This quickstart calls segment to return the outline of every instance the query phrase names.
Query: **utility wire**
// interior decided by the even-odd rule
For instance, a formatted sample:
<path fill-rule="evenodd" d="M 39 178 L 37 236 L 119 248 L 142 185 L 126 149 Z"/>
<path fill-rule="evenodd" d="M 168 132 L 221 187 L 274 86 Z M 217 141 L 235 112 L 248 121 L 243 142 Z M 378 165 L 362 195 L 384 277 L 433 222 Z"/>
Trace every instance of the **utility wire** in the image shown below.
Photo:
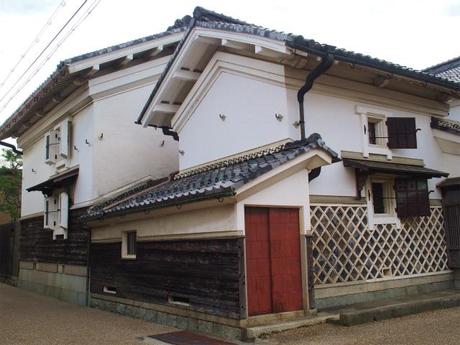
<path fill-rule="evenodd" d="M 57 44 L 50 53 L 41 64 L 38 68 L 36 68 L 23 84 L 19 87 L 16 91 L 1 108 L 0 112 L 4 110 L 7 106 L 14 98 L 23 88 L 41 69 L 49 60 L 55 52 L 59 49 L 62 44 L 76 29 L 93 11 L 98 5 L 102 0 L 95 0 L 90 6 L 90 7 L 87 11 L 73 26 Z"/>
<path fill-rule="evenodd" d="M 63 0 L 57 7 L 52 14 L 45 23 L 39 32 L 31 42 L 28 47 L 25 51 L 20 57 L 17 62 L 2 81 L 0 83 L 0 91 L 5 85 L 5 84 L 13 74 L 21 63 L 29 53 L 34 46 L 39 42 L 42 35 L 47 28 L 49 26 L 53 23 L 54 19 L 57 15 L 60 10 L 61 9 L 66 6 L 66 2 L 67 1 Z"/>
<path fill-rule="evenodd" d="M 51 40 L 44 48 L 34 60 L 20 76 L 11 86 L 4 95 L 0 98 L 0 102 L 2 102 L 7 96 L 21 80 L 39 59 L 46 51 L 50 46 L 57 38 L 67 26 L 79 12 L 88 1 L 89 0 L 84 0 L 82 4 L 79 7 L 66 22 L 61 28 L 54 36 Z"/>

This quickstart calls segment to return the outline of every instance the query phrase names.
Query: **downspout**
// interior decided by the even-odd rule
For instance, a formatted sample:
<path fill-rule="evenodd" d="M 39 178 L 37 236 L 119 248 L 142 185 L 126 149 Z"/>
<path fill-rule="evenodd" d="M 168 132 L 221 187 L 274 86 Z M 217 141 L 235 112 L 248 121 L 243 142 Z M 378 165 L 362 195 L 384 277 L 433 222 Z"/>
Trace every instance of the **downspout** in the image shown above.
<path fill-rule="evenodd" d="M 19 155 L 22 155 L 23 153 L 23 152 L 17 149 L 16 146 L 13 145 L 3 141 L 0 141 L 0 145 L 3 146 L 7 147 L 13 150 L 13 152 Z"/>
<path fill-rule="evenodd" d="M 299 121 L 301 133 L 301 140 L 305 140 L 306 138 L 305 122 L 304 107 L 304 97 L 307 92 L 310 91 L 313 86 L 314 81 L 331 67 L 334 61 L 334 55 L 330 53 L 326 53 L 322 58 L 321 63 L 312 70 L 307 76 L 304 85 L 298 90 L 297 97 L 299 105 L 299 109 L 300 119 Z"/>

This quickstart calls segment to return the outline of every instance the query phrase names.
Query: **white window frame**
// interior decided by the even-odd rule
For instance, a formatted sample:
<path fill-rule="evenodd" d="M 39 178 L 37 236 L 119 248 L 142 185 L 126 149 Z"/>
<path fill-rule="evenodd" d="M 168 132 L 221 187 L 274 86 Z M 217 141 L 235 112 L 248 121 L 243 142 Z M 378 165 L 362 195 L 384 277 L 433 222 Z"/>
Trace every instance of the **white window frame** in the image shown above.
<path fill-rule="evenodd" d="M 122 236 L 121 255 L 122 259 L 132 259 L 130 260 L 136 259 L 137 255 L 137 231 L 135 230 L 130 230 L 122 232 Z M 134 233 L 136 237 L 136 243 L 135 241 L 136 250 L 136 254 L 128 254 L 128 234 L 131 234 L 129 233 Z"/>
<path fill-rule="evenodd" d="M 366 195 L 368 214 L 368 224 L 370 229 L 374 229 L 374 226 L 380 224 L 396 224 L 397 228 L 401 228 L 401 222 L 396 212 L 396 198 L 394 188 L 394 177 L 386 175 L 375 175 L 368 177 L 366 183 Z M 383 190 L 384 197 L 385 209 L 389 211 L 386 213 L 375 213 L 374 210 L 373 198 L 372 189 L 372 183 L 382 183 L 384 186 L 384 192 Z"/>
<path fill-rule="evenodd" d="M 53 240 L 55 240 L 59 235 L 63 235 L 64 239 L 67 239 L 67 235 L 68 231 L 69 221 L 70 199 L 68 193 L 65 191 L 54 191 L 53 194 L 48 197 L 44 196 L 44 229 L 53 231 Z"/>
<path fill-rule="evenodd" d="M 44 141 L 44 146 L 45 154 L 44 152 L 45 163 L 51 165 L 55 165 L 56 169 L 58 169 L 66 166 L 69 161 L 70 157 L 71 149 L 71 122 L 69 118 L 67 118 L 51 130 L 45 134 Z M 49 153 L 48 158 L 46 155 L 47 149 Z"/>
<path fill-rule="evenodd" d="M 386 118 L 393 116 L 392 113 L 383 109 L 374 108 L 362 106 L 356 106 L 356 113 L 360 116 L 361 126 L 362 148 L 363 157 L 368 158 L 370 153 L 375 154 L 385 155 L 388 160 L 392 160 L 392 152 L 387 145 L 388 140 L 386 137 L 388 136 L 388 132 L 386 124 Z M 386 138 L 377 138 L 377 144 L 371 144 L 369 141 L 369 134 L 368 123 L 371 122 L 375 122 L 378 124 L 376 130 L 376 136 Z"/>

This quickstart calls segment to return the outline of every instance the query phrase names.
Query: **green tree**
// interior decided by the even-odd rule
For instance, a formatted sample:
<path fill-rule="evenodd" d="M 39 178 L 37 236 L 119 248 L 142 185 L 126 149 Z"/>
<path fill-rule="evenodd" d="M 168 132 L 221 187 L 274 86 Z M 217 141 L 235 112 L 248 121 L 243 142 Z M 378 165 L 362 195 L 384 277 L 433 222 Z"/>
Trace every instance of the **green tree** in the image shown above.
<path fill-rule="evenodd" d="M 0 212 L 6 212 L 11 218 L 13 222 L 19 219 L 21 206 L 21 194 L 22 172 L 22 160 L 21 156 L 10 149 L 5 149 L 2 154 L 5 164 L 0 167 Z"/>

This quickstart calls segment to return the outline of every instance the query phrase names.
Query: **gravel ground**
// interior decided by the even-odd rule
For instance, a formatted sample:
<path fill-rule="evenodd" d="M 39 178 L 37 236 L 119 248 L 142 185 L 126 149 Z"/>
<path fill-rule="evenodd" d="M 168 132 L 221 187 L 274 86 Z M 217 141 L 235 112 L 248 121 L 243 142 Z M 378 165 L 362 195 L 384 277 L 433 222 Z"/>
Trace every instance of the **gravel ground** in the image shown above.
<path fill-rule="evenodd" d="M 141 345 L 147 343 L 139 339 L 146 336 L 173 331 L 176 329 L 111 313 L 67 303 L 2 284 L 0 284 L 0 344 L 11 345 L 86 345 L 90 344 L 105 345 Z M 350 327 L 345 327 L 327 324 L 293 330 L 273 335 L 265 339 L 257 340 L 259 344 L 273 345 L 277 344 L 308 345 L 430 345 L 460 345 L 460 308 L 453 308 Z"/>
<path fill-rule="evenodd" d="M 270 337 L 261 343 L 271 344 L 308 345 L 413 345 L 451 345 L 456 345 L 460 344 L 460 308 L 453 308 L 424 313 L 372 323 L 349 327 L 325 324 L 307 328 L 302 328 L 277 334 Z"/>
<path fill-rule="evenodd" d="M 74 305 L 6 285 L 0 283 L 0 344 L 11 345 L 58 345 L 86 345 L 90 344 L 105 345 L 138 345 L 146 343 L 136 338 L 173 331 L 176 329 L 148 322 L 90 308 Z"/>

